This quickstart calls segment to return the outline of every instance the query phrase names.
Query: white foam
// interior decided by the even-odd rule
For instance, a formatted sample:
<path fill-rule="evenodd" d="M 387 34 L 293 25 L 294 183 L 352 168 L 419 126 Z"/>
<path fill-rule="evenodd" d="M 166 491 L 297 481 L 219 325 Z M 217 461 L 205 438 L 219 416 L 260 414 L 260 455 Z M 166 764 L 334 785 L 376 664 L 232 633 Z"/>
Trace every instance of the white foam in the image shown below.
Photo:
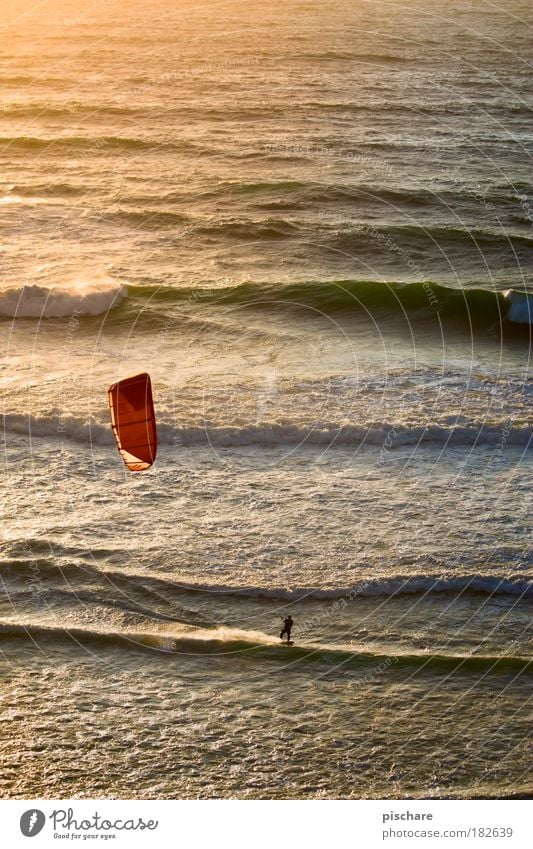
<path fill-rule="evenodd" d="M 0 315 L 6 317 L 29 318 L 42 318 L 99 315 L 118 305 L 128 294 L 127 287 L 107 277 L 98 277 L 92 281 L 78 280 L 63 285 L 23 285 L 0 289 Z"/>
<path fill-rule="evenodd" d="M 341 446 L 357 447 L 362 444 L 377 446 L 388 446 L 392 448 L 430 442 L 431 443 L 469 446 L 482 444 L 495 445 L 501 442 L 504 431 L 506 444 L 525 446 L 529 444 L 533 435 L 533 430 L 528 426 L 518 426 L 509 430 L 506 423 L 489 425 L 482 423 L 447 427 L 439 425 L 402 426 L 383 422 L 372 422 L 367 424 L 353 425 L 331 423 L 314 427 L 288 423 L 268 423 L 257 425 L 209 427 L 194 426 L 177 428 L 163 427 L 161 441 L 186 446 L 203 444 L 223 447 L 263 445 L 270 446 L 286 445 Z M 390 435 L 393 431 L 395 437 L 391 440 Z"/>
<path fill-rule="evenodd" d="M 102 445 L 112 445 L 115 441 L 109 425 L 105 425 L 89 418 L 81 418 L 70 415 L 39 416 L 16 413 L 5 413 L 2 417 L 3 429 L 8 432 L 34 437 L 65 438 L 82 443 Z"/>
<path fill-rule="evenodd" d="M 505 435 L 505 444 L 525 447 L 533 445 L 533 428 L 526 425 L 509 428 L 508 423 L 478 424 L 445 427 L 435 425 L 402 427 L 388 423 L 370 423 L 366 425 L 337 425 L 333 423 L 316 428 L 288 423 L 216 427 L 194 426 L 175 426 L 169 422 L 158 420 L 158 436 L 160 444 L 176 448 L 197 446 L 214 447 L 292 446 L 357 447 L 363 444 L 384 448 L 394 429 L 394 438 L 390 444 L 390 450 L 403 446 L 431 443 L 466 446 L 479 445 L 500 445 Z M 101 417 L 79 417 L 70 414 L 36 415 L 6 411 L 3 415 L 3 428 L 7 431 L 41 437 L 59 437 L 99 445 L 110 445 L 114 443 L 109 423 L 103 413 Z"/>
<path fill-rule="evenodd" d="M 23 197 L 16 195 L 6 195 L 1 197 L 0 198 L 0 205 L 26 205 L 30 206 L 47 204 L 48 202 L 45 198 L 33 197 Z"/>
<path fill-rule="evenodd" d="M 509 311 L 506 317 L 510 322 L 533 325 L 533 295 L 510 290 L 504 294 L 510 303 Z"/>
<path fill-rule="evenodd" d="M 247 641 L 256 644 L 275 645 L 279 645 L 279 639 L 260 631 L 252 630 L 245 630 L 220 626 L 215 628 L 203 629 L 198 628 L 179 635 L 183 637 L 191 637 L 198 641 L 212 641 L 215 639 L 222 642 L 230 642 Z"/>
<path fill-rule="evenodd" d="M 290 601 L 296 601 L 308 598 L 333 601 L 343 599 L 347 601 L 362 597 L 389 597 L 399 595 L 446 593 L 461 594 L 465 592 L 473 592 L 491 595 L 508 595 L 529 598 L 533 596 L 533 581 L 521 578 L 474 574 L 457 576 L 433 576 L 429 575 L 409 576 L 394 576 L 363 581 L 350 587 L 325 589 L 309 587 L 295 587 L 291 588 L 251 586 L 238 587 L 215 584 L 214 585 L 181 583 L 180 588 L 191 591 L 208 592 L 214 595 L 242 595 L 246 597 Z"/>

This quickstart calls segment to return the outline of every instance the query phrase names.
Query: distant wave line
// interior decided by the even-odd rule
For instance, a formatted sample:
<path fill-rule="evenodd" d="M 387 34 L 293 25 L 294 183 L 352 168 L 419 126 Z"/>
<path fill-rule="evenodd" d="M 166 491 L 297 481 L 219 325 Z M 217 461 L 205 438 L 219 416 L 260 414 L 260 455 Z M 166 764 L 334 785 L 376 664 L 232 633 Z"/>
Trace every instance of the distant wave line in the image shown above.
<path fill-rule="evenodd" d="M 0 640 L 19 638 L 29 639 L 34 642 L 55 641 L 75 643 L 82 647 L 92 642 L 132 650 L 148 650 L 177 655 L 189 656 L 208 655 L 220 657 L 271 661 L 327 664 L 334 667 L 339 665 L 368 668 L 378 674 L 387 674 L 395 664 L 404 667 L 417 667 L 427 673 L 443 673 L 453 671 L 471 672 L 476 670 L 495 673 L 514 671 L 521 673 L 527 670 L 532 661 L 525 657 L 509 655 L 491 656 L 468 654 L 455 655 L 407 652 L 381 653 L 356 648 L 350 649 L 340 646 L 310 643 L 293 645 L 288 656 L 286 646 L 280 645 L 279 640 L 264 633 L 225 628 L 197 629 L 175 633 L 95 630 L 75 627 L 69 628 L 20 623 L 0 622 Z"/>
<path fill-rule="evenodd" d="M 502 431 L 508 428 L 508 416 L 504 422 L 478 422 L 443 425 L 432 423 L 405 426 L 394 422 L 384 421 L 355 424 L 336 423 L 268 422 L 238 426 L 203 422 L 178 426 L 163 420 L 158 423 L 159 444 L 179 448 L 192 446 L 217 447 L 262 446 L 266 447 L 287 446 L 321 446 L 331 449 L 342 447 L 383 446 L 391 431 L 395 433 L 393 447 L 431 443 L 464 446 L 499 445 L 502 438 Z M 0 419 L 3 432 L 35 438 L 65 438 L 76 442 L 105 446 L 114 444 L 109 426 L 97 419 L 65 414 L 53 416 L 4 412 Z M 531 448 L 533 439 L 533 425 L 517 423 L 507 434 L 507 445 Z"/>

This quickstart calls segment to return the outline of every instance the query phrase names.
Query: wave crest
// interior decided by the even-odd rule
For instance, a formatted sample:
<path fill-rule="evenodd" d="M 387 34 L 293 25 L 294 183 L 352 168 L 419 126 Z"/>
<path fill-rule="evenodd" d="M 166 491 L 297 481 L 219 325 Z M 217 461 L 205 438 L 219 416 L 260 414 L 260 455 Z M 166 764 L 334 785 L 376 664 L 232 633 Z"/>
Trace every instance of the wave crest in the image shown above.
<path fill-rule="evenodd" d="M 533 597 L 533 581 L 523 577 L 474 574 L 472 575 L 450 576 L 421 575 L 409 576 L 398 575 L 362 581 L 354 586 L 330 588 L 296 587 L 292 588 L 251 586 L 238 587 L 215 584 L 178 584 L 181 591 L 218 595 L 235 595 L 250 598 L 260 598 L 288 602 L 295 602 L 307 599 L 332 601 L 346 599 L 354 600 L 358 597 L 391 597 L 404 595 L 451 594 L 478 593 L 476 594 L 529 598 Z"/>
<path fill-rule="evenodd" d="M 461 424 L 446 426 L 435 424 L 403 426 L 389 422 L 375 422 L 356 424 L 323 424 L 319 427 L 295 422 L 250 424 L 239 426 L 224 425 L 214 426 L 203 424 L 177 426 L 161 420 L 158 424 L 158 437 L 161 444 L 177 448 L 196 446 L 236 447 L 245 446 L 295 446 L 358 447 L 364 445 L 383 447 L 393 430 L 395 439 L 391 448 L 426 443 L 467 446 L 482 445 L 498 445 L 505 435 L 505 444 L 529 448 L 533 439 L 533 427 L 516 424 L 511 430 L 506 422 Z M 97 445 L 110 445 L 114 443 L 109 424 L 101 420 L 68 414 L 42 415 L 12 412 L 5 412 L 2 417 L 4 431 L 40 437 L 59 437 Z"/>
<path fill-rule="evenodd" d="M 99 315 L 118 305 L 128 294 L 127 288 L 116 281 L 107 278 L 90 282 L 78 281 L 64 285 L 30 285 L 14 286 L 0 290 L 0 316 L 18 318 L 78 317 Z"/>
<path fill-rule="evenodd" d="M 397 664 L 403 667 L 415 667 L 428 673 L 444 673 L 456 670 L 465 672 L 477 670 L 492 673 L 515 671 L 519 673 L 525 672 L 532 662 L 525 657 L 509 655 L 497 656 L 390 652 L 386 654 L 340 646 L 311 643 L 293 645 L 290 651 L 275 638 L 260 632 L 224 628 L 198 629 L 175 633 L 95 630 L 77 627 L 71 628 L 4 622 L 0 622 L 0 639 L 28 638 L 34 641 L 44 640 L 76 643 L 81 647 L 94 642 L 116 648 L 154 651 L 195 656 L 204 655 L 248 657 L 255 660 L 308 663 L 344 668 L 370 668 L 370 675 L 385 672 Z"/>
<path fill-rule="evenodd" d="M 384 311 L 400 314 L 406 313 L 414 319 L 439 315 L 442 319 L 465 322 L 470 326 L 493 327 L 506 323 L 531 323 L 533 312 L 533 296 L 531 292 L 515 290 L 500 291 L 480 288 L 452 288 L 430 280 L 407 283 L 401 282 L 382 282 L 359 280 L 340 280 L 336 281 L 299 283 L 276 286 L 248 282 L 226 287 L 210 288 L 132 286 L 132 294 L 142 299 L 150 299 L 151 303 L 178 303 L 191 300 L 200 305 L 204 303 L 225 306 L 257 306 L 265 310 L 270 305 L 274 308 L 308 307 L 328 313 L 358 310 L 372 313 Z"/>

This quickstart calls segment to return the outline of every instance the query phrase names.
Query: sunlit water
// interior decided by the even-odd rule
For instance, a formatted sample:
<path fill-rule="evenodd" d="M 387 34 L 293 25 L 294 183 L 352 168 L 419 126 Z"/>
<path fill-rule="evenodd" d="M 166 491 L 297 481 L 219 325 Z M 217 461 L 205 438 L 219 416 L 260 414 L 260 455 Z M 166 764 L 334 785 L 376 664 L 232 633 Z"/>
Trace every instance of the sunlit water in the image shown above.
<path fill-rule="evenodd" d="M 178 3 L 108 2 L 85 4 L 55 0 L 33 10 L 31 3 L 2 4 L 0 173 L 3 504 L 0 635 L 3 700 L 0 789 L 8 797 L 53 796 L 312 798 L 521 795 L 530 792 L 527 751 L 531 601 L 531 406 L 530 343 L 532 243 L 530 4 L 517 0 L 500 9 L 487 3 L 286 2 Z M 120 378 L 146 369 L 152 375 L 160 441 L 158 461 L 150 472 L 132 477 L 122 466 L 109 425 L 106 388 Z M 290 611 L 296 622 L 293 648 L 279 645 L 280 618 Z"/>

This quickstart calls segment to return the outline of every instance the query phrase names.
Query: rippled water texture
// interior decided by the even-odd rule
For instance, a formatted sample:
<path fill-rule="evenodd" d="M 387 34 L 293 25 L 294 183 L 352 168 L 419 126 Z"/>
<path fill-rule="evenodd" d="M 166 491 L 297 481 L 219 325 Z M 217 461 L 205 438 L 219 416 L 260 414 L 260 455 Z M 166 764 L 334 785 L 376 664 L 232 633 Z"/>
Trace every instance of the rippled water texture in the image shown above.
<path fill-rule="evenodd" d="M 4 3 L 0 12 L 0 319 L 2 407 L 2 533 L 0 559 L 1 793 L 5 798 L 317 798 L 490 797 L 530 795 L 529 721 L 531 597 L 531 351 L 533 219 L 530 2 L 348 0 L 197 3 L 102 0 Z M 144 370 L 151 374 L 160 442 L 157 463 L 148 473 L 129 475 L 116 450 L 109 422 L 107 386 Z M 278 641 L 283 616 L 294 616 L 293 647 Z"/>

